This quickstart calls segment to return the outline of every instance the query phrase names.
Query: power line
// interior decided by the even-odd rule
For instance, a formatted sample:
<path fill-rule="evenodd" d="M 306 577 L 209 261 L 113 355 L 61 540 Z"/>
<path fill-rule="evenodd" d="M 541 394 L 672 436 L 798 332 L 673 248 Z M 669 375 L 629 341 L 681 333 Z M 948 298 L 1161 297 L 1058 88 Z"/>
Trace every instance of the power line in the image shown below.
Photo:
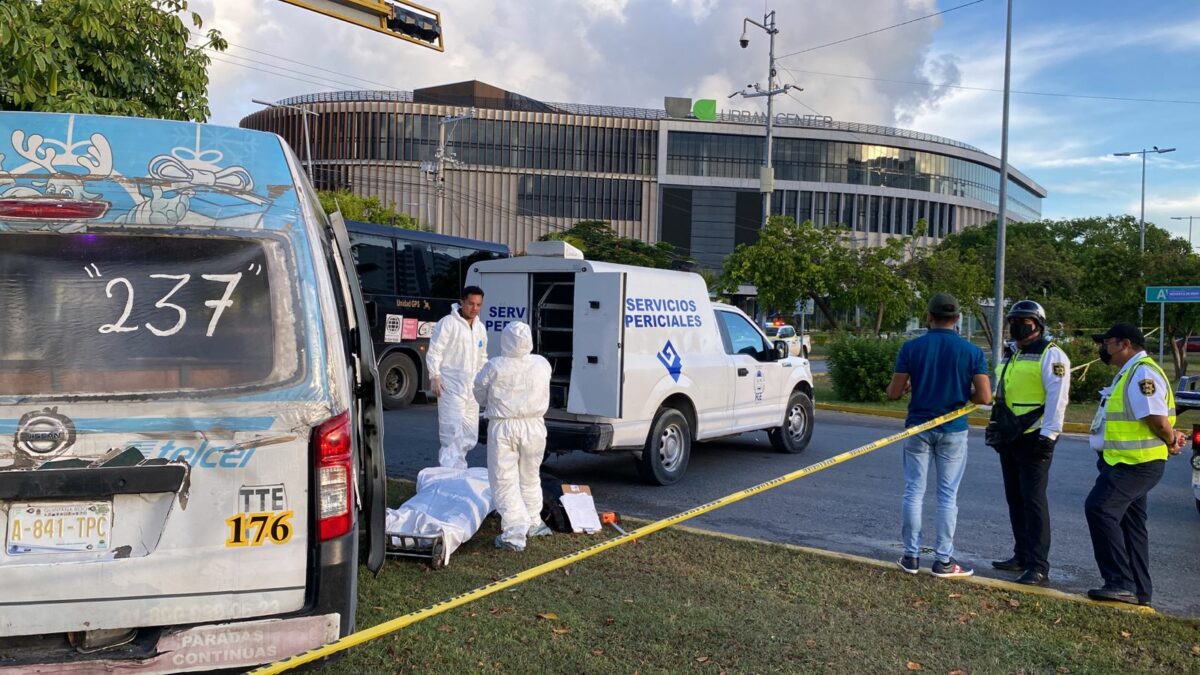
<path fill-rule="evenodd" d="M 316 74 L 264 62 L 234 54 L 221 52 L 222 56 L 248 62 L 252 64 L 269 68 L 302 76 L 309 79 L 309 81 L 318 80 L 341 87 L 349 87 L 354 89 L 357 85 Z"/>
<path fill-rule="evenodd" d="M 963 8 L 982 3 L 987 0 L 973 0 L 966 3 L 940 11 L 874 30 L 812 47 L 785 54 L 775 58 L 778 60 L 836 45 L 890 30 L 948 13 Z"/>
<path fill-rule="evenodd" d="M 227 45 L 279 60 L 336 75 L 369 84 L 381 86 L 386 90 L 395 91 L 403 91 L 398 88 L 388 84 L 360 77 L 347 73 L 333 70 L 305 62 L 281 56 L 268 52 L 226 41 Z M 231 54 L 206 46 L 205 49 L 226 55 L 282 69 L 282 67 Z M 207 39 L 204 35 L 191 31 L 192 35 L 198 38 Z M 361 85 L 352 85 L 356 88 Z"/>
<path fill-rule="evenodd" d="M 1002 93 L 1002 89 L 904 80 L 900 80 L 795 69 L 791 70 L 784 68 L 791 73 L 802 73 L 810 75 L 911 85 L 935 88 L 949 88 L 963 90 Z M 1200 100 L 1159 99 L 1147 98 L 1078 94 L 1058 92 L 1046 92 L 1022 90 L 1010 90 L 1010 93 L 1025 95 L 1130 102 L 1175 104 L 1190 105 L 1200 105 Z"/>
<path fill-rule="evenodd" d="M 300 82 L 316 85 L 328 90 L 335 89 L 332 85 L 307 79 L 291 76 L 280 73 L 259 68 L 250 65 L 218 58 L 214 56 L 209 56 L 210 59 L 219 62 L 241 67 L 276 76 Z"/>

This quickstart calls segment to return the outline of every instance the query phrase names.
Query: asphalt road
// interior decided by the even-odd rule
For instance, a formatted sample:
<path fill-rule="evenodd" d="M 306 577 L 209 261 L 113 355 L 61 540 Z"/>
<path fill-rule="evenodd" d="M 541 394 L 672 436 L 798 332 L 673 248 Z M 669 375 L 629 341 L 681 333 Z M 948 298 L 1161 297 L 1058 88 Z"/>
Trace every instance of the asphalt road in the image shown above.
<path fill-rule="evenodd" d="M 899 513 L 903 486 L 898 445 L 893 445 L 692 520 L 689 525 L 736 534 L 890 560 L 899 557 Z M 599 508 L 647 518 L 666 517 L 902 430 L 901 420 L 818 411 L 815 432 L 809 448 L 799 456 L 774 453 L 762 432 L 694 446 L 688 473 L 680 483 L 665 488 L 641 484 L 630 454 L 592 455 L 577 453 L 550 458 L 546 468 L 564 481 L 590 485 Z M 1150 537 L 1156 608 L 1174 614 L 1200 617 L 1200 519 L 1191 489 L 1189 455 L 1185 453 L 1170 460 L 1163 480 L 1150 494 Z M 1049 480 L 1053 539 L 1050 557 L 1052 587 L 1079 593 L 1102 583 L 1095 565 L 1082 505 L 1096 477 L 1095 458 L 1084 437 L 1066 436 L 1058 444 Z M 960 491 L 956 557 L 975 566 L 976 572 L 1005 579 L 1016 576 L 991 570 L 988 561 L 1010 556 L 1012 544 L 997 455 L 983 444 L 981 431 L 971 430 L 968 466 Z M 389 475 L 412 479 L 421 468 L 437 463 L 436 414 L 434 406 L 422 405 L 385 414 Z M 932 486 L 926 494 L 924 546 L 932 547 L 935 502 Z M 485 466 L 485 450 L 480 445 L 468 457 L 471 466 Z M 933 555 L 926 551 L 921 562 L 926 571 Z"/>

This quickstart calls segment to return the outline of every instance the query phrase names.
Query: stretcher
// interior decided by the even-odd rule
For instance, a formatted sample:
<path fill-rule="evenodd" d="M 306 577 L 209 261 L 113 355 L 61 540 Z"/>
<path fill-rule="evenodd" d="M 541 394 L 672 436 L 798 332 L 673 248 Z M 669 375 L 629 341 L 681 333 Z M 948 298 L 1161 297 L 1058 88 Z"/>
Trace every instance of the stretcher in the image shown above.
<path fill-rule="evenodd" d="M 451 553 L 476 533 L 494 506 L 486 468 L 456 469 L 432 466 L 418 473 L 416 494 L 397 509 L 388 509 L 385 528 L 387 539 L 386 553 L 390 556 L 428 560 L 432 569 L 440 569 L 448 565 Z"/>

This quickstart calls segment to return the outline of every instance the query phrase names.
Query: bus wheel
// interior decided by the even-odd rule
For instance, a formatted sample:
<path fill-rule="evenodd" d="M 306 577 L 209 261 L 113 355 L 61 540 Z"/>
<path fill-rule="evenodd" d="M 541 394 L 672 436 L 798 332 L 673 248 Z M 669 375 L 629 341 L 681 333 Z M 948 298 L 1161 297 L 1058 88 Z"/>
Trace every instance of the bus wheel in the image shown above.
<path fill-rule="evenodd" d="M 407 407 L 414 400 L 418 387 L 417 369 L 411 358 L 402 353 L 392 353 L 385 357 L 380 364 L 379 371 L 381 386 L 383 407 L 390 410 Z"/>

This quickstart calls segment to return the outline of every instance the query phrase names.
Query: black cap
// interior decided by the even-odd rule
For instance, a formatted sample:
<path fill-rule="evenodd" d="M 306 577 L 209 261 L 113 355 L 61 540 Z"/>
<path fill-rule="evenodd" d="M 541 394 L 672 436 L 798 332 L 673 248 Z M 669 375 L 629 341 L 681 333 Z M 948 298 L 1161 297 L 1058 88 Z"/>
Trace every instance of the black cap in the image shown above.
<path fill-rule="evenodd" d="M 961 312 L 958 300 L 953 296 L 947 293 L 937 293 L 930 299 L 927 309 L 928 313 L 936 317 L 949 317 L 957 315 Z"/>
<path fill-rule="evenodd" d="M 1128 340 L 1135 345 L 1141 347 L 1145 346 L 1145 338 L 1142 332 L 1135 325 L 1128 323 L 1117 323 L 1110 328 L 1104 334 L 1093 334 L 1092 338 L 1095 342 L 1100 343 L 1109 338 L 1115 338 L 1124 340 Z"/>

